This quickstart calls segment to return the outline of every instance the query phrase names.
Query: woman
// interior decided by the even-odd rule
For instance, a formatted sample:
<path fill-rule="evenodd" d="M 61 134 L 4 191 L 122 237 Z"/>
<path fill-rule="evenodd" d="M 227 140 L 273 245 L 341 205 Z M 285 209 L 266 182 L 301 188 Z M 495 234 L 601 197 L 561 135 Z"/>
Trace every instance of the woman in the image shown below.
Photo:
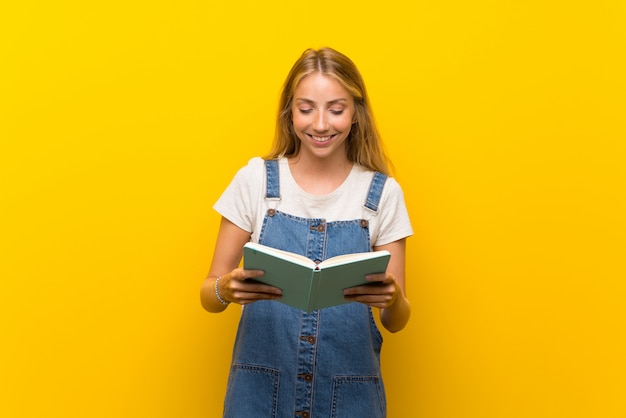
<path fill-rule="evenodd" d="M 410 317 L 410 306 L 405 293 L 405 240 L 412 232 L 401 188 L 389 175 L 389 166 L 374 122 L 364 84 L 357 68 L 348 57 L 330 48 L 305 51 L 291 69 L 282 91 L 275 139 L 271 151 L 264 159 L 254 158 L 241 169 L 215 205 L 222 218 L 210 271 L 201 289 L 202 304 L 208 312 L 222 312 L 231 302 L 244 306 L 235 344 L 224 410 L 226 417 L 384 417 L 386 413 L 385 395 L 380 368 L 381 335 L 372 317 L 372 307 L 379 309 L 382 326 L 392 332 L 400 331 Z M 386 273 L 367 275 L 372 284 L 344 290 L 347 301 L 355 302 L 307 313 L 280 303 L 280 289 L 245 280 L 261 276 L 263 271 L 238 269 L 244 244 L 250 241 L 301 254 L 313 260 L 323 260 L 340 254 L 380 250 L 390 251 L 391 257 Z"/>

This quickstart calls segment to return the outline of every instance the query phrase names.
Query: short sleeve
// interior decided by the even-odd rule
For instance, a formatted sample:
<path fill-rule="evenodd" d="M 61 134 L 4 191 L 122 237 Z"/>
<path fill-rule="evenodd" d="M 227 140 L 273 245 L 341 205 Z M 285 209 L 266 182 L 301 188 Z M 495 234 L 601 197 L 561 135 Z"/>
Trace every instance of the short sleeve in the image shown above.
<path fill-rule="evenodd" d="M 256 224 L 257 212 L 258 204 L 263 195 L 264 164 L 261 158 L 257 157 L 250 160 L 248 164 L 239 170 L 213 207 L 217 212 L 240 228 L 251 233 L 253 232 Z"/>
<path fill-rule="evenodd" d="M 410 221 L 404 198 L 404 194 L 398 182 L 393 178 L 388 178 L 381 197 L 381 202 L 378 215 L 379 226 L 378 233 L 372 245 L 377 246 L 384 245 L 413 235 L 413 230 Z"/>

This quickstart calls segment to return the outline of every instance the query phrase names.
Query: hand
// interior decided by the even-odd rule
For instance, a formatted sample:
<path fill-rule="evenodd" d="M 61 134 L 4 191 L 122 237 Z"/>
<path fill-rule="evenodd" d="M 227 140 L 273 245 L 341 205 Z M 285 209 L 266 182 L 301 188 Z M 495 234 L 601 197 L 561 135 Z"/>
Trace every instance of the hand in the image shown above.
<path fill-rule="evenodd" d="M 279 299 L 283 293 L 279 288 L 256 282 L 247 280 L 262 276 L 265 273 L 261 270 L 246 270 L 238 268 L 225 275 L 221 276 L 218 285 L 218 290 L 220 295 L 225 301 L 245 305 L 260 300 L 272 300 Z"/>
<path fill-rule="evenodd" d="M 346 300 L 363 303 L 370 306 L 382 309 L 387 308 L 394 304 L 401 293 L 401 290 L 393 275 L 386 273 L 375 274 L 367 275 L 365 279 L 372 283 L 345 289 L 344 294 Z"/>

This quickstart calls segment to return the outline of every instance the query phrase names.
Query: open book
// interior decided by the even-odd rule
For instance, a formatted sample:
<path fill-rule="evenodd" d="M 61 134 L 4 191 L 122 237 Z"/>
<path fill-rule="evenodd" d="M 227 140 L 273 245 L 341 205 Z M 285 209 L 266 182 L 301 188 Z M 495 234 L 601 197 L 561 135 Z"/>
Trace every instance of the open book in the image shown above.
<path fill-rule="evenodd" d="M 248 243 L 244 244 L 244 269 L 264 270 L 265 274 L 254 280 L 280 288 L 282 292 L 282 298 L 278 301 L 309 312 L 318 309 L 347 303 L 342 292 L 346 288 L 366 284 L 373 284 L 365 279 L 365 275 L 385 272 L 390 258 L 390 253 L 386 251 L 381 251 L 347 254 L 329 258 L 318 264 L 304 256 L 255 243 Z"/>

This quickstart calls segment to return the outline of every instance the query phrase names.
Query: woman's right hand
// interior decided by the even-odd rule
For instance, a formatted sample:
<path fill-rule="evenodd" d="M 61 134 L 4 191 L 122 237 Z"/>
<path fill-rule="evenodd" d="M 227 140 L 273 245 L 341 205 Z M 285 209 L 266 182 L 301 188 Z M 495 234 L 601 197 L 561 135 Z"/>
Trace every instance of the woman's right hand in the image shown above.
<path fill-rule="evenodd" d="M 201 304 L 207 311 L 216 313 L 224 311 L 230 302 L 245 305 L 260 300 L 272 300 L 279 299 L 282 294 L 281 289 L 250 280 L 261 276 L 265 273 L 260 270 L 245 270 L 238 267 L 243 256 L 243 247 L 245 243 L 250 241 L 250 233 L 238 227 L 227 219 L 222 217 L 210 270 L 207 278 L 203 281 L 201 289 Z M 217 298 L 218 293 L 224 304 Z M 216 294 L 216 281 L 218 277 L 217 288 Z"/>
<path fill-rule="evenodd" d="M 260 277 L 265 273 L 261 270 L 246 270 L 238 268 L 225 275 L 220 276 L 217 288 L 218 293 L 224 301 L 245 305 L 260 300 L 273 300 L 280 299 L 282 293 L 279 288 L 254 281 L 255 278 Z M 213 278 L 213 285 L 215 280 Z"/>

